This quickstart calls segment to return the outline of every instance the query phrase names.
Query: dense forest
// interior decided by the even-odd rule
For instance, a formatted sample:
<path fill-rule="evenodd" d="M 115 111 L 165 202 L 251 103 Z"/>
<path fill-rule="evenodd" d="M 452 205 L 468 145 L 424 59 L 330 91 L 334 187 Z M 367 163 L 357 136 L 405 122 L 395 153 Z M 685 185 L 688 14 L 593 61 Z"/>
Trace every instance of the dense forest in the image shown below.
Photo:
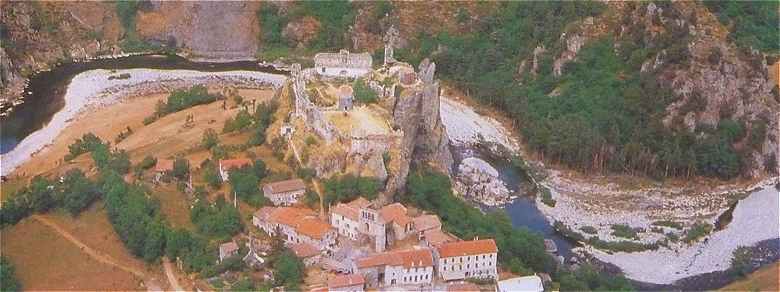
<path fill-rule="evenodd" d="M 763 120 L 754 123 L 746 148 L 737 150 L 733 145 L 744 138 L 748 130 L 744 121 L 730 119 L 730 112 L 721 113 L 722 119 L 716 127 L 700 125 L 692 132 L 685 128 L 667 127 L 662 124 L 666 107 L 680 98 L 657 81 L 659 72 L 639 70 L 644 61 L 663 50 L 672 66 L 686 66 L 690 56 L 685 43 L 690 36 L 687 28 L 671 22 L 664 23 L 664 32 L 652 39 L 645 38 L 641 23 L 628 26 L 630 30 L 623 38 L 605 37 L 587 42 L 573 61 L 566 64 L 560 77 L 553 74 L 553 56 L 559 55 L 563 45 L 559 38 L 568 23 L 604 13 L 604 5 L 596 2 L 506 2 L 495 16 L 481 19 L 474 33 L 454 35 L 444 33 L 420 36 L 417 43 L 399 51 L 400 59 L 415 61 L 432 55 L 442 77 L 480 101 L 505 110 L 513 117 L 527 144 L 547 159 L 585 171 L 612 171 L 646 175 L 658 178 L 700 175 L 729 179 L 738 176 L 743 168 L 766 167 L 772 169 L 774 165 L 755 166 L 745 163 L 751 150 L 759 150 L 764 141 L 767 121 Z M 778 43 L 760 36 L 766 32 L 777 32 L 776 20 L 770 25 L 768 13 L 762 13 L 739 27 L 733 37 L 776 48 Z M 540 56 L 538 73 L 518 76 L 517 64 L 530 58 L 538 45 L 550 52 Z M 681 110 L 686 111 L 702 110 L 707 102 L 706 97 L 696 96 Z M 746 18 L 752 9 L 728 10 L 724 14 L 736 19 Z M 658 3 L 665 7 L 670 3 Z"/>

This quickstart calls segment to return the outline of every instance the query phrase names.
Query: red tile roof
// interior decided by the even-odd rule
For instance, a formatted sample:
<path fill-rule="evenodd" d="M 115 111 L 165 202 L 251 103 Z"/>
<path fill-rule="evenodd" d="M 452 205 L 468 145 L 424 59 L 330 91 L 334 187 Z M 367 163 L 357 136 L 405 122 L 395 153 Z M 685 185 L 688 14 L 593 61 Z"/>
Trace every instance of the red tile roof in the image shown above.
<path fill-rule="evenodd" d="M 479 292 L 480 288 L 476 284 L 467 282 L 462 282 L 464 283 L 459 283 L 451 284 L 447 286 L 447 291 L 456 291 L 467 292 L 465 291 L 472 292 Z"/>
<path fill-rule="evenodd" d="M 266 187 L 273 193 L 284 193 L 292 191 L 296 191 L 305 189 L 305 185 L 302 179 L 291 179 L 291 180 L 287 180 L 274 182 L 266 184 L 265 188 Z"/>
<path fill-rule="evenodd" d="M 290 249 L 295 253 L 295 255 L 301 258 L 306 258 L 320 254 L 320 251 L 314 246 L 310 244 L 306 243 L 296 243 L 290 245 Z"/>
<path fill-rule="evenodd" d="M 346 275 L 338 275 L 328 280 L 328 288 L 332 288 L 332 289 L 348 287 L 357 285 L 361 285 L 365 284 L 365 278 L 360 274 L 350 274 Z"/>
<path fill-rule="evenodd" d="M 437 247 L 440 257 L 449 257 L 473 255 L 492 253 L 497 253 L 498 250 L 495 241 L 492 239 L 482 239 L 484 240 L 461 241 L 457 242 L 445 243 Z"/>
<path fill-rule="evenodd" d="M 416 250 L 411 250 L 390 252 L 382 253 L 358 259 L 357 262 L 357 267 L 362 268 L 387 265 L 394 266 L 399 266 L 403 265 L 405 268 L 418 267 L 429 267 L 433 266 L 433 257 L 430 249 L 420 249 Z"/>
<path fill-rule="evenodd" d="M 314 239 L 321 239 L 331 230 L 331 226 L 327 223 L 317 218 L 317 213 L 310 209 L 291 207 L 282 207 L 276 208 L 264 207 L 255 213 L 255 216 L 262 220 L 266 220 L 270 222 L 290 226 L 296 230 L 300 234 L 305 235 Z"/>
<path fill-rule="evenodd" d="M 437 229 L 441 229 L 442 224 L 438 216 L 434 215 L 422 215 L 413 219 L 415 229 L 419 232 L 423 232 L 429 230 Z"/>
<path fill-rule="evenodd" d="M 245 159 L 235 159 L 219 160 L 219 164 L 221 169 L 227 170 L 235 168 L 240 168 L 247 165 L 251 165 L 252 163 L 251 159 L 247 159 L 243 158 Z"/>
<path fill-rule="evenodd" d="M 169 159 L 158 159 L 155 166 L 155 171 L 157 172 L 161 172 L 172 171 L 173 169 L 174 161 Z"/>
<path fill-rule="evenodd" d="M 379 210 L 381 216 L 386 223 L 393 222 L 402 226 L 406 225 L 413 221 L 407 214 L 407 209 L 402 204 L 398 203 L 394 203 L 383 207 Z"/>
<path fill-rule="evenodd" d="M 439 229 L 431 229 L 433 230 L 424 231 L 423 235 L 428 243 L 433 246 L 438 246 L 444 243 L 458 241 L 458 238 L 455 237 Z"/>
<path fill-rule="evenodd" d="M 350 202 L 345 204 L 343 203 L 339 203 L 331 209 L 331 213 L 339 214 L 350 219 L 354 221 L 359 221 L 360 209 L 371 205 L 371 202 L 359 196 L 358 198 Z"/>

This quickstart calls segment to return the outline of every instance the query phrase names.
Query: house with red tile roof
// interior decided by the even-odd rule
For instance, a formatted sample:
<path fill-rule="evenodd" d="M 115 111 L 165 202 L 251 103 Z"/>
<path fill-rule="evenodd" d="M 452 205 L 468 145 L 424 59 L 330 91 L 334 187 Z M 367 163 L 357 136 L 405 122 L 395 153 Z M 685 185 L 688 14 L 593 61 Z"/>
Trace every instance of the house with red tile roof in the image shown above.
<path fill-rule="evenodd" d="M 380 208 L 380 215 L 387 224 L 391 224 L 393 232 L 392 240 L 403 240 L 410 234 L 414 234 L 413 219 L 407 215 L 407 208 L 399 203 L 394 203 Z"/>
<path fill-rule="evenodd" d="M 299 198 L 303 196 L 306 190 L 306 187 L 302 179 L 291 179 L 290 180 L 286 180 L 269 183 L 263 186 L 263 190 L 264 196 L 270 200 L 275 206 L 284 205 L 288 206 L 298 202 Z"/>
<path fill-rule="evenodd" d="M 327 283 L 328 287 L 328 291 L 333 292 L 360 292 L 364 291 L 365 279 L 361 274 L 349 274 L 345 275 L 338 275 L 334 277 L 329 279 Z"/>
<path fill-rule="evenodd" d="M 310 266 L 315 265 L 320 262 L 322 256 L 322 252 L 316 247 L 310 244 L 306 243 L 293 243 L 287 245 L 293 252 L 296 256 L 302 260 L 305 266 Z"/>
<path fill-rule="evenodd" d="M 263 230 L 268 234 L 272 236 L 276 235 L 276 231 L 281 231 L 286 244 L 303 243 L 307 243 L 321 250 L 328 249 L 335 245 L 337 233 L 328 223 L 318 218 L 317 213 L 312 210 L 304 208 L 288 207 L 263 207 L 254 213 L 252 221 L 254 225 Z"/>
<path fill-rule="evenodd" d="M 433 252 L 429 249 L 413 249 L 411 250 L 397 251 L 381 253 L 368 256 L 356 260 L 354 269 L 355 273 L 362 274 L 366 280 L 367 287 L 374 287 L 396 285 L 428 285 L 432 283 L 434 275 L 434 265 Z"/>
<path fill-rule="evenodd" d="M 225 159 L 227 160 L 219 159 L 219 172 L 221 177 L 223 181 L 228 181 L 229 177 L 229 171 L 233 169 L 239 169 L 245 166 L 252 166 L 252 160 L 243 158 L 245 159 Z"/>
<path fill-rule="evenodd" d="M 436 249 L 438 272 L 442 279 L 446 281 L 455 280 L 461 280 L 469 278 L 492 279 L 497 279 L 497 255 L 498 249 L 494 239 L 484 239 L 482 240 L 460 241 L 440 244 Z"/>

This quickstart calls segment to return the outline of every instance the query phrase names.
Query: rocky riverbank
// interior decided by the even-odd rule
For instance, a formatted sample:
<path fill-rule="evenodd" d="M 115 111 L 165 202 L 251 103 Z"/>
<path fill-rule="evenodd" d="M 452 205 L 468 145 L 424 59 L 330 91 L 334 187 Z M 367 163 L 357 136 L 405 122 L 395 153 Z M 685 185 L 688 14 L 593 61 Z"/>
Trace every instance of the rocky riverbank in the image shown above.
<path fill-rule="evenodd" d="M 213 85 L 242 87 L 281 86 L 286 79 L 286 76 L 267 73 L 247 71 L 204 72 L 185 70 L 164 70 L 142 69 L 114 70 L 110 71 L 101 69 L 83 72 L 72 79 L 68 85 L 64 96 L 65 106 L 53 116 L 47 125 L 23 139 L 14 149 L 0 157 L 2 161 L 1 171 L 4 176 L 9 174 L 17 167 L 36 153 L 42 150 L 54 140 L 58 133 L 83 111 L 96 106 L 102 106 L 114 103 L 127 97 L 166 92 L 199 84 L 210 86 Z"/>

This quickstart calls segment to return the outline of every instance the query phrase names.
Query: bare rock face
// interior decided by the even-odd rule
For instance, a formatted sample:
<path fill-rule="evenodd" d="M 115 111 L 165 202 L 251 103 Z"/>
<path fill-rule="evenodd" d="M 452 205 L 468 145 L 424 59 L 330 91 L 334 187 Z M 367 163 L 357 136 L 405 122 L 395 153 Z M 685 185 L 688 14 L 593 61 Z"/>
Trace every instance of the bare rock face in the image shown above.
<path fill-rule="evenodd" d="M 261 3 L 256 2 L 224 1 L 200 1 L 196 2 L 160 1 L 154 1 L 147 9 L 139 11 L 136 23 L 136 28 L 142 39 L 149 41 L 175 46 L 182 49 L 193 57 L 214 60 L 226 60 L 249 59 L 253 58 L 258 48 L 259 27 L 256 12 Z"/>
<path fill-rule="evenodd" d="M 403 90 L 400 97 L 396 102 L 393 112 L 393 122 L 396 127 L 401 129 L 404 134 L 400 147 L 400 168 L 398 172 L 390 174 L 386 187 L 386 193 L 391 194 L 403 189 L 406 183 L 406 178 L 412 163 L 427 164 L 449 175 L 454 162 L 449 146 L 449 140 L 439 114 L 440 105 L 439 84 L 434 80 L 435 64 L 426 59 L 422 61 L 419 67 L 419 74 L 423 84 Z"/>
<path fill-rule="evenodd" d="M 471 157 L 463 160 L 458 167 L 458 173 L 455 187 L 459 193 L 466 197 L 471 198 L 486 205 L 493 206 L 502 204 L 509 201 L 509 191 L 506 186 L 500 178 L 498 171 L 485 161 L 478 158 Z"/>

